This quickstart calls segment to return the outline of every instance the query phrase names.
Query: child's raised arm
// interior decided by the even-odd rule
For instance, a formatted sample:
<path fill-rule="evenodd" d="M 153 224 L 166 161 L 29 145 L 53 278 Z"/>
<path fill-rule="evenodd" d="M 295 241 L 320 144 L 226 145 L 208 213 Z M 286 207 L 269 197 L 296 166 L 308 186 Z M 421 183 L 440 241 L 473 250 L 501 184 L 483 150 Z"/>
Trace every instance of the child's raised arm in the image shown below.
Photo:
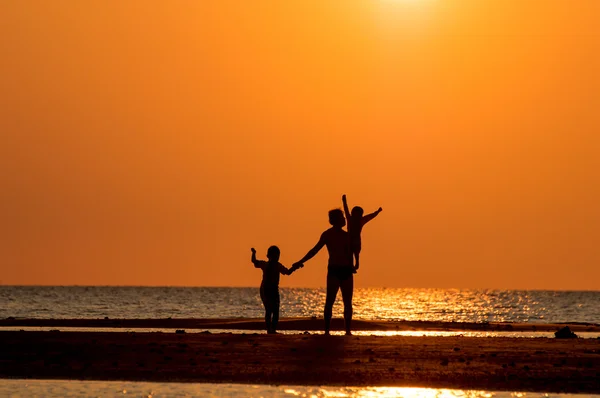
<path fill-rule="evenodd" d="M 342 199 L 344 211 L 347 222 L 349 222 L 350 218 L 350 212 L 348 207 L 346 195 L 342 195 Z"/>
<path fill-rule="evenodd" d="M 253 248 L 251 248 L 252 255 L 251 257 L 251 261 L 254 265 L 256 268 L 260 268 L 260 260 L 259 262 L 256 258 L 256 250 Z"/>
<path fill-rule="evenodd" d="M 381 206 L 378 210 L 370 214 L 368 214 L 362 217 L 362 225 L 363 225 L 370 221 L 378 215 L 382 210 Z"/>
<path fill-rule="evenodd" d="M 256 250 L 253 248 L 251 248 L 252 254 L 251 260 L 254 265 L 255 269 L 256 268 L 264 269 L 265 266 L 266 268 L 267 262 L 263 260 L 257 260 L 256 257 Z"/>

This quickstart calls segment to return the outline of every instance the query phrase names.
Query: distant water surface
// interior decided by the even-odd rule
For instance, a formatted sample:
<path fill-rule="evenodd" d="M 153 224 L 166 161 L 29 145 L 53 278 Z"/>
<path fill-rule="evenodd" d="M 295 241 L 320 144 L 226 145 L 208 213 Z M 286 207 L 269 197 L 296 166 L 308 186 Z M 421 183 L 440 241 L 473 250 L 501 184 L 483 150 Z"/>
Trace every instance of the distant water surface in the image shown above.
<path fill-rule="evenodd" d="M 0 317 L 37 318 L 229 318 L 263 317 L 263 309 L 257 288 L 183 287 L 32 286 L 0 286 Z M 370 320 L 409 320 L 475 322 L 513 322 L 546 323 L 582 322 L 600 324 L 600 291 L 551 291 L 495 290 L 422 289 L 388 288 L 360 288 L 355 290 L 354 303 L 355 318 Z M 321 316 L 325 299 L 325 288 L 281 288 L 281 317 L 301 317 Z M 338 297 L 333 316 L 342 317 L 341 297 Z"/>
<path fill-rule="evenodd" d="M 100 397 L 143 397 L 148 398 L 171 397 L 293 397 L 304 397 L 317 398 L 336 397 L 387 398 L 392 397 L 415 398 L 474 398 L 478 397 L 495 398 L 530 397 L 559 398 L 579 398 L 598 397 L 598 395 L 576 394 L 553 394 L 525 392 L 505 392 L 419 388 L 371 387 L 333 387 L 248 385 L 238 384 L 160 383 L 115 381 L 106 382 L 102 381 L 42 380 L 0 380 L 0 396 L 14 398 L 29 397 L 42 397 L 53 398 L 91 396 Z"/>

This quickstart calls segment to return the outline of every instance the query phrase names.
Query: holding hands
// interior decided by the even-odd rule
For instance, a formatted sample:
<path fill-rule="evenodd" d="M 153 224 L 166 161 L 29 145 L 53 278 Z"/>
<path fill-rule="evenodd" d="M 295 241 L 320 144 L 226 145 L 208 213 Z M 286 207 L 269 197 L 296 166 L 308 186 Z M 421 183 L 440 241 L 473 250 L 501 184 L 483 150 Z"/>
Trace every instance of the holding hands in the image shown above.
<path fill-rule="evenodd" d="M 295 262 L 290 269 L 291 272 L 293 272 L 299 269 L 304 267 L 304 264 L 300 262 Z"/>
<path fill-rule="evenodd" d="M 251 250 L 252 254 L 256 254 L 256 252 L 255 248 L 251 248 Z"/>

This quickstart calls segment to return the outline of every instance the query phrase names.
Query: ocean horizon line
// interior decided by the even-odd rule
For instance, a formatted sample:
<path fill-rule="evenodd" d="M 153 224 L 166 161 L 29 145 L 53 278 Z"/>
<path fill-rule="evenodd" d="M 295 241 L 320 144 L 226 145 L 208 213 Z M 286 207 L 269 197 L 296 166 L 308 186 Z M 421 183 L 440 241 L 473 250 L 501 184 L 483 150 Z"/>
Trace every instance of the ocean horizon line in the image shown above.
<path fill-rule="evenodd" d="M 70 288 L 74 287 L 89 288 L 196 288 L 209 289 L 213 288 L 244 289 L 250 289 L 259 288 L 259 285 L 243 286 L 219 285 L 140 285 L 116 284 L 112 285 L 101 284 L 97 285 L 79 284 L 4 284 L 0 283 L 0 287 L 18 288 L 23 287 L 29 288 L 34 287 L 66 287 Z M 600 289 L 580 289 L 558 288 L 510 288 L 488 287 L 401 287 L 379 286 L 355 286 L 355 289 L 392 289 L 427 290 L 446 290 L 469 291 L 516 291 L 551 292 L 555 291 L 562 292 L 600 292 Z M 280 286 L 280 289 L 325 289 L 327 286 Z"/>

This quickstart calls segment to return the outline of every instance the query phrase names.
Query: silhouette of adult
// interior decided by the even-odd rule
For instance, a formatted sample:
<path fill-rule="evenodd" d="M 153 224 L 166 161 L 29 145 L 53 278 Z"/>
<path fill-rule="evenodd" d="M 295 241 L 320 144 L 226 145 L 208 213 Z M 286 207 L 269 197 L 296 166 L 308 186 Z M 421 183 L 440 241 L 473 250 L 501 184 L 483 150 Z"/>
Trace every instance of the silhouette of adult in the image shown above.
<path fill-rule="evenodd" d="M 293 265 L 298 267 L 315 256 L 326 245 L 329 255 L 327 281 L 327 289 L 325 306 L 324 310 L 325 328 L 325 334 L 329 335 L 333 307 L 337 294 L 338 290 L 341 290 L 344 307 L 344 317 L 346 334 L 351 335 L 351 323 L 353 311 L 352 307 L 353 287 L 353 276 L 354 270 L 352 262 L 352 256 L 348 232 L 342 229 L 346 224 L 344 214 L 340 208 L 329 211 L 329 221 L 332 227 L 323 232 L 317 244 L 300 260 Z"/>

